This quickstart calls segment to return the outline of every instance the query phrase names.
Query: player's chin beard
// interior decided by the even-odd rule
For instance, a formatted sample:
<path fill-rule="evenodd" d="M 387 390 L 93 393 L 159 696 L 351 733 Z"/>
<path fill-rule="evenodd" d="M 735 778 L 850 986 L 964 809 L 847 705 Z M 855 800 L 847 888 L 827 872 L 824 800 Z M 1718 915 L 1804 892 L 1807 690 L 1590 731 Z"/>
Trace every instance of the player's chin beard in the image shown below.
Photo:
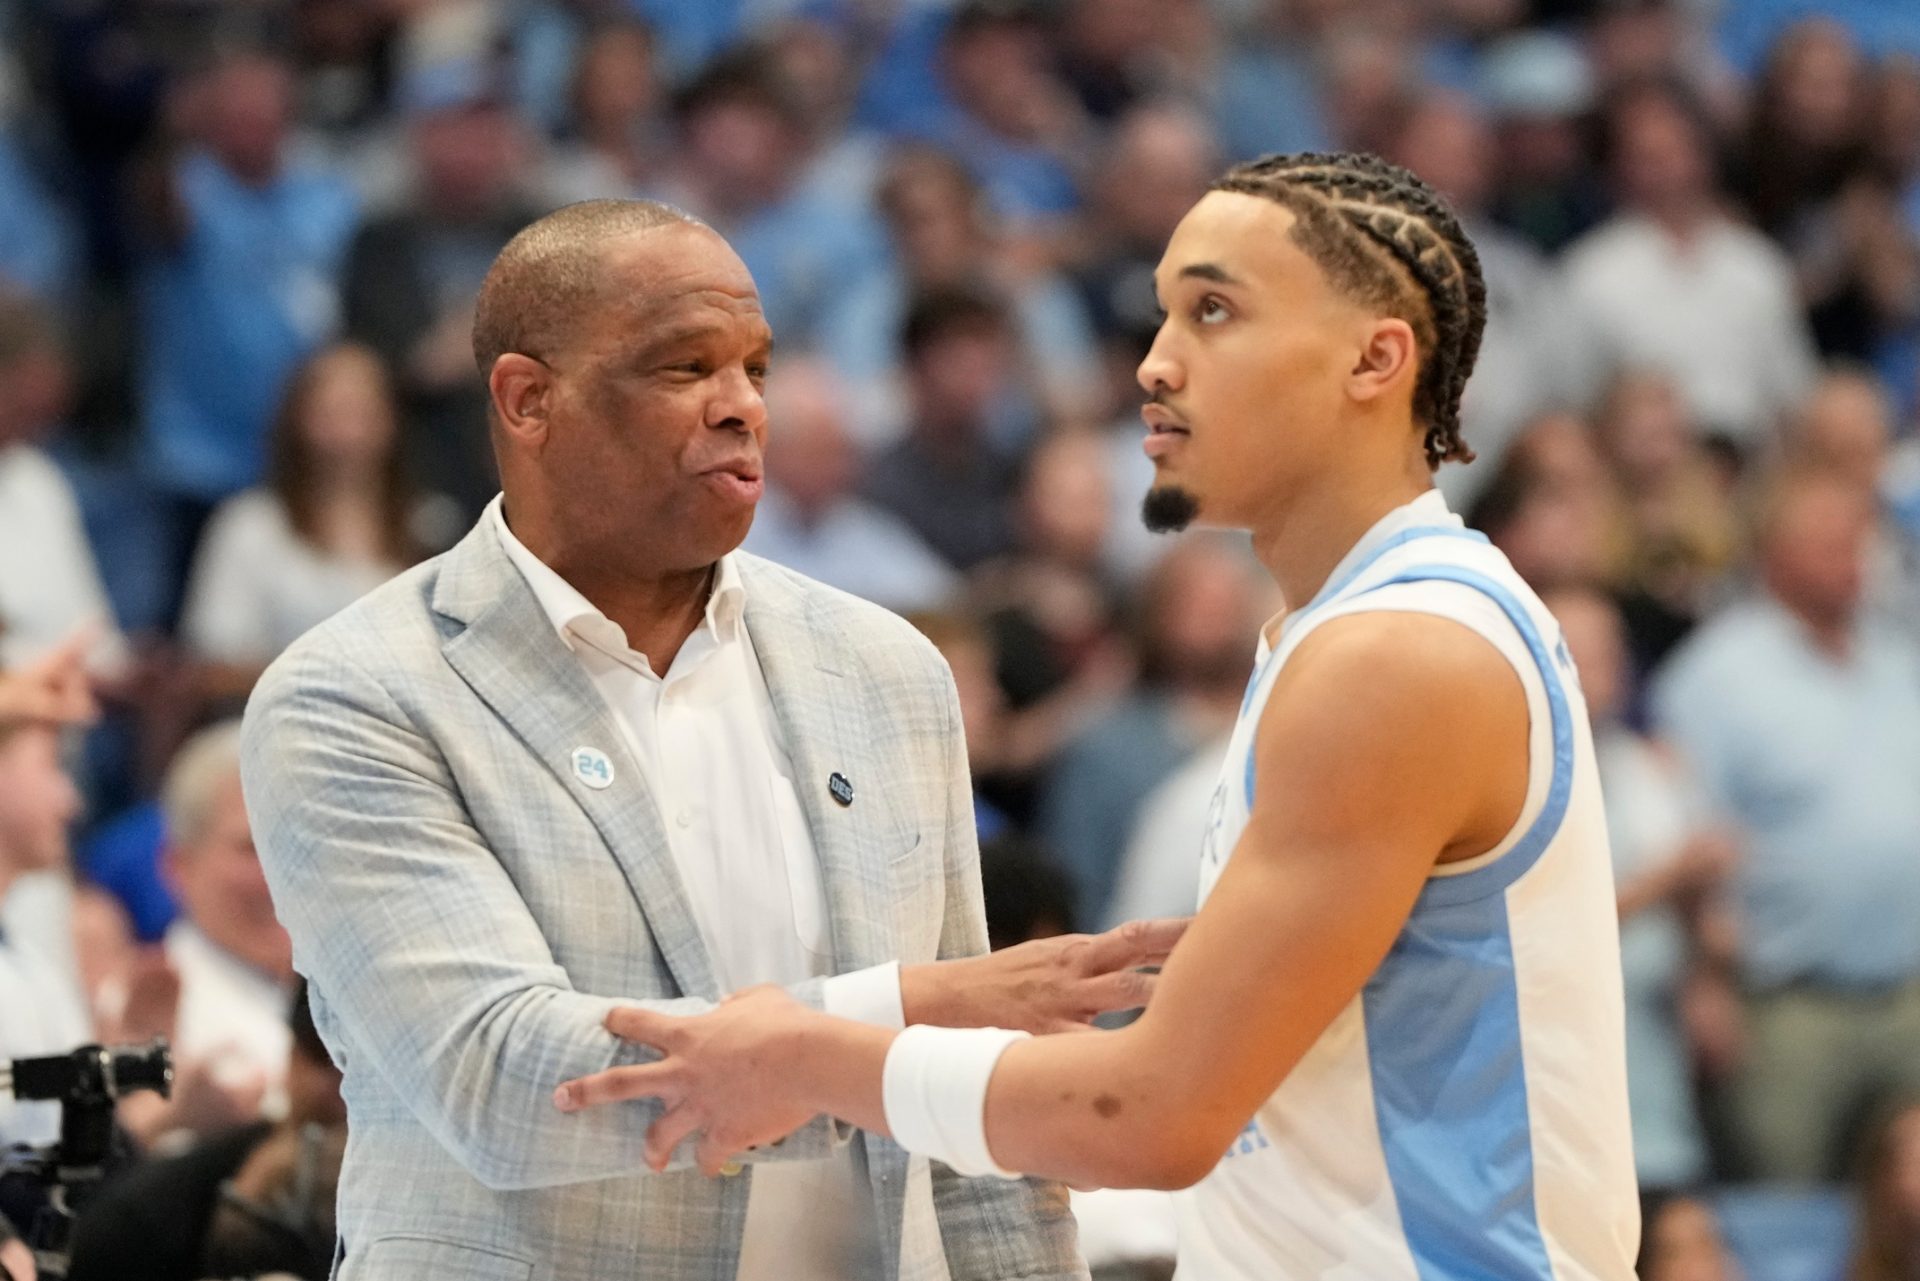
<path fill-rule="evenodd" d="M 1187 528 L 1198 515 L 1199 502 L 1190 492 L 1175 485 L 1159 485 L 1150 489 L 1142 503 L 1141 516 L 1146 528 L 1153 533 L 1179 532 Z"/>

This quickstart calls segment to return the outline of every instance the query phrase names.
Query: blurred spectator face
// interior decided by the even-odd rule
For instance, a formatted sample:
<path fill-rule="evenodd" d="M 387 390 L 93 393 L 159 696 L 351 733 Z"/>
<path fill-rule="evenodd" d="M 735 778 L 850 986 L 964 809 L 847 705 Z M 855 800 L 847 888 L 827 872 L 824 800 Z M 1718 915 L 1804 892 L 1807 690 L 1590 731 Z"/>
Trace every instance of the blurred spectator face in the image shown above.
<path fill-rule="evenodd" d="M 1889 408 L 1880 387 L 1869 377 L 1838 373 L 1823 380 L 1801 410 L 1795 421 L 1791 445 L 1808 463 L 1837 472 L 1865 492 L 1877 491 L 1886 461 L 1891 435 Z"/>
<path fill-rule="evenodd" d="M 1623 704 L 1628 674 L 1628 658 L 1623 624 L 1617 606 L 1603 594 L 1589 589 L 1566 589 L 1548 594 L 1544 600 L 1560 626 L 1593 722 L 1598 726 L 1616 719 Z"/>
<path fill-rule="evenodd" d="M 1129 111 L 1117 124 L 1109 152 L 1098 180 L 1102 208 L 1110 229 L 1128 244 L 1158 254 L 1188 211 L 1205 194 L 1217 171 L 1217 147 L 1206 120 L 1186 110 L 1162 106 L 1146 106 Z"/>
<path fill-rule="evenodd" d="M 211 73 L 199 96 L 199 131 L 206 144 L 227 168 L 246 181 L 263 182 L 276 173 L 292 110 L 293 82 L 287 66 L 270 58 L 248 57 L 231 62 Z"/>
<path fill-rule="evenodd" d="M 1868 546 L 1874 523 L 1874 510 L 1867 495 L 1838 476 L 1816 474 L 1786 478 L 1770 505 L 1761 534 L 1762 567 L 1767 587 L 1782 604 L 1818 628 L 1843 628 L 1851 622 L 1863 594 Z"/>
<path fill-rule="evenodd" d="M 1668 475 L 1691 455 L 1693 435 L 1685 405 L 1671 381 L 1659 375 L 1628 375 L 1615 384 L 1602 407 L 1597 425 L 1599 436 L 1616 465 L 1630 482 L 1653 483 Z"/>
<path fill-rule="evenodd" d="M 1646 1229 L 1644 1281 L 1740 1281 L 1741 1272 L 1726 1247 L 1713 1211 L 1703 1202 L 1686 1196 L 1667 1201 L 1653 1216 Z"/>
<path fill-rule="evenodd" d="M 58 731 L 42 725 L 0 726 L 0 871 L 15 874 L 63 867 L 68 856 L 68 828 L 80 813 L 80 795 L 61 765 Z"/>
<path fill-rule="evenodd" d="M 1342 30 L 1330 38 L 1326 59 L 1326 99 L 1333 128 L 1343 148 L 1379 151 L 1384 145 L 1390 119 L 1416 78 L 1406 45 L 1371 24 Z"/>
<path fill-rule="evenodd" d="M 879 191 L 879 202 L 907 276 L 918 285 L 957 284 L 977 262 L 983 245 L 982 212 L 977 190 L 960 164 L 942 152 L 915 147 L 896 154 Z"/>
<path fill-rule="evenodd" d="M 362 475 L 377 471 L 396 446 L 397 425 L 391 389 L 383 364 L 371 350 L 355 345 L 340 345 L 317 358 L 300 401 L 294 430 L 300 433 L 311 461 L 333 474 Z"/>
<path fill-rule="evenodd" d="M 1491 187 L 1494 157 L 1492 136 L 1483 119 L 1466 98 L 1452 94 L 1434 94 L 1421 100 L 1392 139 L 1387 157 L 1425 179 L 1463 214 L 1484 209 Z"/>
<path fill-rule="evenodd" d="M 1714 177 L 1705 143 L 1692 117 L 1659 92 L 1641 92 L 1620 103 L 1610 125 L 1615 148 L 1614 173 L 1624 202 L 1648 213 L 1697 207 L 1713 195 Z"/>
<path fill-rule="evenodd" d="M 1898 1112 L 1888 1123 L 1885 1132 L 1881 1163 L 1868 1193 L 1869 1200 L 1885 1211 L 1889 1220 L 1902 1224 L 1909 1233 L 1920 1233 L 1920 1105 L 1911 1105 Z"/>
<path fill-rule="evenodd" d="M 1143 585 L 1144 629 L 1142 644 L 1146 666 L 1153 676 L 1179 687 L 1206 688 L 1244 683 L 1251 665 L 1262 605 L 1272 602 L 1271 593 L 1262 590 L 1244 556 L 1219 538 L 1201 537 L 1182 541 L 1156 563 Z"/>
<path fill-rule="evenodd" d="M 578 127 L 584 136 L 595 137 L 622 136 L 653 115 L 660 106 L 660 86 L 655 73 L 653 39 L 646 28 L 637 24 L 621 24 L 606 28 L 593 38 L 581 55 L 576 74 L 575 103 Z"/>
<path fill-rule="evenodd" d="M 766 464 L 768 478 L 804 515 L 824 514 L 852 489 L 858 471 L 858 454 L 844 427 L 844 401 L 828 369 L 813 362 L 786 362 L 769 375 L 766 390 L 769 424 Z"/>
<path fill-rule="evenodd" d="M 1863 109 L 1864 64 L 1847 28 L 1832 20 L 1816 19 L 1798 24 L 1783 36 L 1772 57 L 1761 92 L 1771 123 L 1792 141 L 1808 149 L 1825 150 L 1849 146 L 1859 134 Z"/>
<path fill-rule="evenodd" d="M 209 789 L 188 811 L 192 821 L 169 833 L 163 864 L 165 876 L 187 919 L 214 944 L 262 972 L 280 977 L 291 973 L 291 943 L 277 919 L 252 838 L 237 765 L 206 781 Z"/>
<path fill-rule="evenodd" d="M 767 37 L 768 54 L 793 96 L 807 135 L 816 138 L 827 136 L 844 121 L 861 78 L 846 44 L 832 27 L 821 21 L 796 20 L 782 23 Z"/>
<path fill-rule="evenodd" d="M 978 428 L 1011 378 L 1012 354 L 1006 323 L 983 321 L 952 325 L 929 338 L 924 347 L 908 357 L 916 423 L 935 431 Z"/>
<path fill-rule="evenodd" d="M 1688 42 L 1685 23 L 1676 3 L 1628 3 L 1601 7 L 1588 31 L 1587 44 L 1597 78 L 1604 87 L 1673 73 Z"/>
<path fill-rule="evenodd" d="M 730 204 L 749 206 L 773 201 L 786 187 L 804 143 L 795 126 L 765 102 L 743 97 L 717 98 L 696 108 L 684 122 L 684 144 L 690 161 L 706 182 Z"/>
<path fill-rule="evenodd" d="M 943 46 L 943 71 L 948 89 L 956 103 L 995 132 L 1013 139 L 1033 139 L 1047 111 L 1048 99 L 1058 91 L 1048 63 L 1049 51 L 1044 33 L 1037 24 L 1021 17 L 956 24 Z"/>
<path fill-rule="evenodd" d="M 483 100 L 433 111 L 418 119 L 414 133 L 415 154 L 430 205 L 437 213 L 457 219 L 486 216 L 498 210 L 515 190 L 526 150 L 520 128 L 502 104 Z"/>
<path fill-rule="evenodd" d="M 1066 564 L 1089 568 L 1098 564 L 1106 540 L 1112 503 L 1105 450 L 1096 439 L 1080 434 L 1054 436 L 1033 453 L 1020 497 L 1020 516 L 1029 552 Z"/>
<path fill-rule="evenodd" d="M 1505 466 L 1519 470 L 1524 491 L 1509 517 L 1498 527 L 1486 531 L 1526 581 L 1539 591 L 1606 581 L 1617 514 L 1617 494 L 1604 461 L 1580 420 L 1557 414 L 1536 422 L 1512 445 Z"/>

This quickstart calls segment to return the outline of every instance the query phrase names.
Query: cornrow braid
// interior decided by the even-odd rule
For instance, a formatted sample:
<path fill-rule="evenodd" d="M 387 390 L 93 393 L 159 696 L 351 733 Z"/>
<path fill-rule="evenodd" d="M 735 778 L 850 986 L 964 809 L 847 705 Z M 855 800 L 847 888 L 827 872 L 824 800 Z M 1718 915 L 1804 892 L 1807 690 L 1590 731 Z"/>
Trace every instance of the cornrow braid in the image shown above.
<path fill-rule="evenodd" d="M 1415 174 L 1368 153 L 1313 153 L 1270 155 L 1232 168 L 1210 189 L 1265 197 L 1281 203 L 1296 215 L 1295 238 L 1339 288 L 1409 322 L 1424 357 L 1415 390 L 1414 413 L 1426 427 L 1425 448 L 1430 466 L 1475 458 L 1461 435 L 1460 406 L 1464 388 L 1478 355 L 1486 320 L 1485 286 L 1478 255 L 1450 207 Z M 1420 297 L 1409 297 L 1407 278 L 1416 286 Z"/>

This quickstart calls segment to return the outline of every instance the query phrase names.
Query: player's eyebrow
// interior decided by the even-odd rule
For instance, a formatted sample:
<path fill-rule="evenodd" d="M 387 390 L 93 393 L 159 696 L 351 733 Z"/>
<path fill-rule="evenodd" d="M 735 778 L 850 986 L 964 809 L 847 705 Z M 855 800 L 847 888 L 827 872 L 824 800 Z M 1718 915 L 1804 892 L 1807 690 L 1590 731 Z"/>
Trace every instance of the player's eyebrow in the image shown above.
<path fill-rule="evenodd" d="M 1188 264 L 1179 271 L 1179 278 L 1198 278 L 1228 285 L 1239 285 L 1244 283 L 1220 266 L 1210 262 Z"/>

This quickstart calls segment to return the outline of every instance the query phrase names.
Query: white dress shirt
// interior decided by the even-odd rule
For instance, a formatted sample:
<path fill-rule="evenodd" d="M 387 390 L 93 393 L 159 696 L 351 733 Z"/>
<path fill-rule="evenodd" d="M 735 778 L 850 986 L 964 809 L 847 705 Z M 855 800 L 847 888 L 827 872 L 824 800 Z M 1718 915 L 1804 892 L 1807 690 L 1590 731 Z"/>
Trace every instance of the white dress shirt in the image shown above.
<path fill-rule="evenodd" d="M 719 560 L 704 617 L 663 676 L 629 646 L 625 631 L 528 550 L 508 528 L 498 496 L 486 513 L 509 557 L 603 698 L 634 757 L 647 772 L 667 841 L 721 988 L 732 990 L 763 982 L 787 984 L 831 973 L 832 949 L 825 889 L 810 828 L 793 787 L 792 765 L 744 618 L 744 588 L 731 555 Z M 851 1147 L 820 1161 L 762 1163 L 755 1167 L 737 1278 L 741 1281 L 839 1281 L 873 1272 L 879 1262 L 871 1193 Z M 904 1026 L 897 962 L 825 980 L 826 1012 L 883 1026 Z"/>
<path fill-rule="evenodd" d="M 59 962 L 16 933 L 0 932 L 0 1061 L 64 1054 L 94 1039 L 83 999 L 75 983 Z M 46 1144 L 59 1138 L 61 1110 L 57 1101 L 15 1102 L 10 1095 L 0 1094 L 0 1150 L 13 1143 Z"/>

